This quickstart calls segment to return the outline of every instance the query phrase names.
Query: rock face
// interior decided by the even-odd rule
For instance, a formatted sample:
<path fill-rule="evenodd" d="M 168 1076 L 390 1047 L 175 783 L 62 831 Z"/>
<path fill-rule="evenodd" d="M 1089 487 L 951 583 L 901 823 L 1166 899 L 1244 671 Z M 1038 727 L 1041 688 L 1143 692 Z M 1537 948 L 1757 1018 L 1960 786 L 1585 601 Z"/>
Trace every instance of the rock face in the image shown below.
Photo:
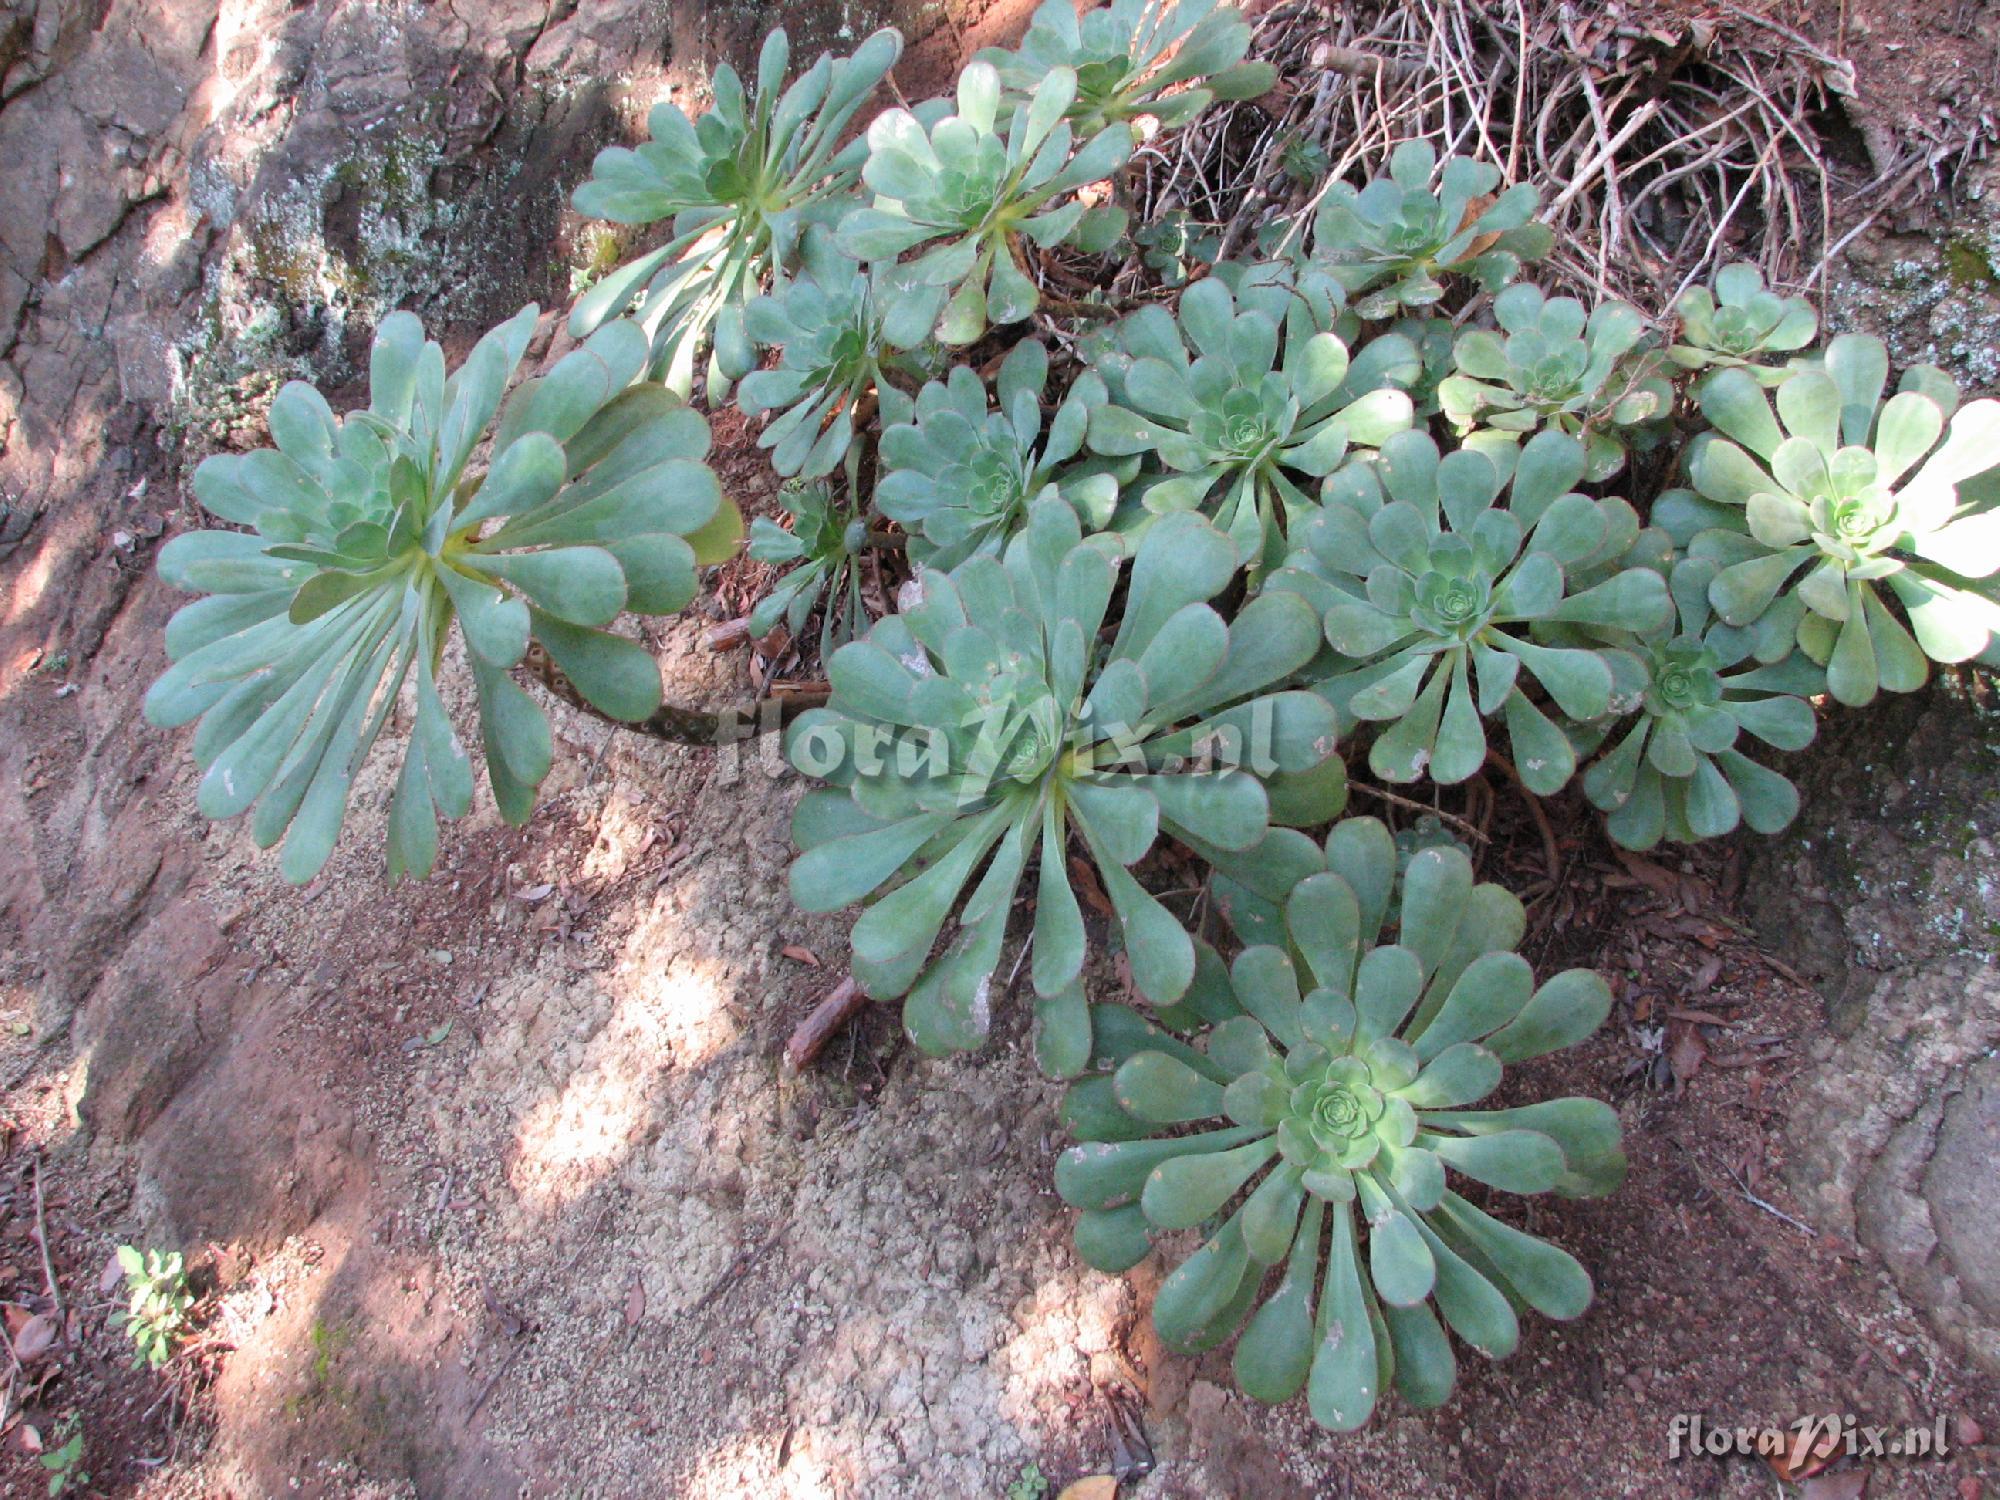
<path fill-rule="evenodd" d="M 4 0 L 0 35 L 0 521 L 0 828 L 11 852 L 0 877 L 6 964 L 33 986 L 39 1036 L 74 1035 L 91 1059 L 80 1113 L 111 1140 L 136 1140 L 243 1020 L 233 1008 L 246 989 L 213 915 L 184 899 L 197 866 L 169 742 L 142 729 L 137 691 L 162 668 L 158 632 L 175 601 L 150 573 L 157 542 L 196 520 L 180 479 L 203 453 L 261 440 L 262 414 L 282 377 L 305 374 L 330 391 L 355 381 L 374 325 L 392 308 L 411 307 L 453 348 L 531 299 L 556 310 L 573 292 L 566 197 L 599 147 L 624 136 L 663 88 L 688 89 L 720 53 L 751 55 L 777 17 L 768 7 L 480 0 L 455 6 L 231 0 Z M 782 16 L 806 56 L 874 17 L 812 8 Z M 904 79 L 919 87 L 959 45 L 941 9 L 919 27 Z"/>
<path fill-rule="evenodd" d="M 2000 1208 L 2000 1064 L 1992 1054 L 2000 1039 L 2000 785 L 2000 714 L 1991 683 L 1953 683 L 1830 719 L 1799 776 L 1806 811 L 1793 831 L 1762 855 L 1751 883 L 1765 936 L 1822 990 L 1834 1036 L 1822 1042 L 1793 1088 L 1788 1179 L 1821 1228 L 1852 1237 L 1875 1254 L 1944 1337 L 1992 1375 L 2000 1376 L 2000 1256 L 1992 1230 Z"/>

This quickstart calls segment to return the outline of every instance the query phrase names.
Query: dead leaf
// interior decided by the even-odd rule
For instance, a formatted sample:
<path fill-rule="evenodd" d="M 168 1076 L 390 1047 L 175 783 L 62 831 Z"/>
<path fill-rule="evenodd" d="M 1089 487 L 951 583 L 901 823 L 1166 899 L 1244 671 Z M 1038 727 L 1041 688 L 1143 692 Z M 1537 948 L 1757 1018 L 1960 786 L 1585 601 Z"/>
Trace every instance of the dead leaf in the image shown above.
<path fill-rule="evenodd" d="M 14 1339 L 14 1353 L 23 1364 L 31 1363 L 49 1352 L 55 1343 L 58 1330 L 57 1322 L 50 1314 L 37 1314 L 26 1322 Z"/>
<path fill-rule="evenodd" d="M 543 883 L 514 891 L 514 898 L 530 905 L 537 904 L 546 899 L 554 890 L 553 884 Z"/>
<path fill-rule="evenodd" d="M 1688 1022 L 1724 1027 L 1732 1027 L 1735 1023 L 1709 1010 L 1693 1008 L 1672 1008 L 1667 1013 L 1670 1018 Z"/>
<path fill-rule="evenodd" d="M 646 1297 L 642 1278 L 635 1276 L 627 1294 L 624 1305 L 624 1321 L 628 1327 L 636 1325 L 644 1316 L 646 1308 Z"/>
<path fill-rule="evenodd" d="M 1827 1428 L 1824 1424 L 1814 1424 L 1802 1429 L 1797 1423 L 1786 1429 L 1793 1434 L 1782 1454 L 1765 1455 L 1765 1461 L 1780 1480 L 1796 1484 L 1818 1474 L 1830 1464 L 1839 1453 L 1842 1441 L 1838 1432 Z"/>
<path fill-rule="evenodd" d="M 1459 229 L 1461 233 L 1470 226 L 1496 201 L 1492 194 L 1480 194 L 1468 201 Z M 1467 246 L 1464 253 L 1467 260 L 1483 254 L 1499 241 L 1501 232 L 1493 231 L 1475 237 Z"/>
<path fill-rule="evenodd" d="M 124 1270 L 115 1251 L 108 1259 L 100 1274 L 98 1289 L 101 1294 L 110 1294 L 124 1281 Z"/>
<path fill-rule="evenodd" d="M 1668 1061 L 1674 1077 L 1675 1093 L 1679 1092 L 1701 1067 L 1708 1057 L 1708 1046 L 1692 1026 L 1680 1029 L 1669 1053 Z"/>
<path fill-rule="evenodd" d="M 1060 1492 L 1056 1500 L 1116 1500 L 1118 1483 L 1111 1474 L 1099 1474 L 1075 1481 Z"/>
<path fill-rule="evenodd" d="M 1115 916 L 1115 910 L 1103 891 L 1094 869 L 1078 855 L 1072 854 L 1069 859 L 1069 867 L 1075 892 L 1084 902 L 1101 915 L 1109 918 Z"/>
<path fill-rule="evenodd" d="M 1861 1500 L 1867 1486 L 1868 1472 L 1860 1469 L 1851 1469 L 1831 1474 L 1820 1474 L 1808 1479 L 1803 1487 L 1801 1500 Z"/>
<path fill-rule="evenodd" d="M 787 944 L 780 949 L 783 956 L 796 962 L 803 963 L 816 968 L 821 966 L 821 961 L 811 949 L 799 944 Z"/>
<path fill-rule="evenodd" d="M 1626 850 L 1616 849 L 1615 853 L 1626 872 L 1666 902 L 1677 905 L 1681 889 L 1680 877 L 1654 861 Z"/>

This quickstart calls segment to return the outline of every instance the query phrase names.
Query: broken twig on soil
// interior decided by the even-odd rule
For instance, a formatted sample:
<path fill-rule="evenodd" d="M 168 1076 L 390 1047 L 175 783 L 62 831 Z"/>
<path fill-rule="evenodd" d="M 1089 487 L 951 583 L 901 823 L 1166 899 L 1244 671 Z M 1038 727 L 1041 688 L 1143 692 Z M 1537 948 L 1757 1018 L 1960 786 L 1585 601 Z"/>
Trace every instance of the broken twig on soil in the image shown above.
<path fill-rule="evenodd" d="M 784 1049 L 783 1068 L 789 1074 L 796 1074 L 812 1061 L 838 1031 L 871 1002 L 851 975 L 842 978 L 793 1032 Z"/>

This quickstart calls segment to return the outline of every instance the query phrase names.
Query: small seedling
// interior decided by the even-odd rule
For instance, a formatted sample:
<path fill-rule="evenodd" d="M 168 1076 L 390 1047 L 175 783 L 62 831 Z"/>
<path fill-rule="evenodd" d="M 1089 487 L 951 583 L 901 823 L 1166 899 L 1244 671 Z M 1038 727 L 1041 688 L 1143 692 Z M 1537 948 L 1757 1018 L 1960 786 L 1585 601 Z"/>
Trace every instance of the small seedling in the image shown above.
<path fill-rule="evenodd" d="M 79 1417 L 73 1412 L 61 1422 L 55 1434 L 61 1441 L 58 1446 L 40 1455 L 39 1462 L 48 1475 L 47 1493 L 53 1498 L 89 1485 L 91 1475 L 82 1467 L 84 1441 Z"/>
<path fill-rule="evenodd" d="M 195 1300 L 187 1282 L 183 1259 L 179 1252 L 142 1251 L 125 1244 L 117 1249 L 117 1259 L 125 1274 L 130 1300 L 127 1308 L 112 1313 L 112 1326 L 127 1328 L 135 1344 L 133 1368 L 159 1368 L 167 1362 L 188 1331 L 188 1311 Z"/>

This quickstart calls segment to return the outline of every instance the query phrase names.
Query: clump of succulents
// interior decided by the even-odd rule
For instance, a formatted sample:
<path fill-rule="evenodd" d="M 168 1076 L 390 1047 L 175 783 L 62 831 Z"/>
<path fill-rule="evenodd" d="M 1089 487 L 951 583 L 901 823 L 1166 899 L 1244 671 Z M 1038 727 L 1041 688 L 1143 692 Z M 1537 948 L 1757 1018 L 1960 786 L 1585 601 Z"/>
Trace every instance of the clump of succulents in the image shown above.
<path fill-rule="evenodd" d="M 1547 796 L 1575 775 L 1627 847 L 1784 826 L 1799 798 L 1753 746 L 1802 747 L 1821 691 L 1846 704 L 1921 684 L 1932 661 L 2000 660 L 2000 408 L 1919 367 L 1890 395 L 1882 345 L 1847 337 L 1815 349 L 1812 312 L 1739 264 L 1680 299 L 1678 340 L 1663 345 L 1625 303 L 1589 307 L 1516 280 L 1551 245 L 1529 189 L 1416 141 L 1393 151 L 1386 179 L 1313 191 L 1330 163 L 1304 134 L 1264 153 L 1319 210 L 1223 228 L 1191 220 L 1169 184 L 1125 180 L 1141 138 L 1271 83 L 1242 15 L 1207 0 L 1046 1 L 1018 51 L 982 54 L 945 99 L 857 118 L 903 46 L 890 30 L 788 82 L 784 32 L 764 43 L 753 94 L 725 67 L 700 118 L 660 104 L 645 145 L 601 153 L 576 207 L 665 237 L 583 295 L 569 321 L 581 343 L 509 392 L 537 322 L 532 307 L 482 338 L 455 373 L 407 313 L 377 331 L 367 407 L 343 415 L 296 382 L 271 407 L 273 449 L 205 462 L 192 488 L 225 527 L 176 537 L 159 554 L 164 579 L 203 596 L 173 617 L 148 716 L 192 731 L 204 814 L 241 815 L 297 881 L 330 858 L 358 772 L 399 711 L 410 727 L 387 817 L 391 874 L 431 870 L 439 817 L 468 811 L 475 773 L 445 700 L 462 657 L 498 810 L 521 822 L 552 759 L 551 725 L 514 676 L 533 672 L 611 718 L 672 726 L 651 653 L 609 629 L 620 614 L 676 611 L 742 537 L 687 399 L 703 349 L 711 405 L 735 393 L 787 487 L 748 551 L 781 571 L 749 624 L 817 634 L 832 701 L 791 722 L 791 763 L 827 783 L 797 804 L 791 894 L 813 913 L 853 906 L 851 974 L 932 1054 L 979 1045 L 1018 974 L 1033 988 L 1040 1065 L 1074 1080 L 1063 1110 L 1080 1143 L 1057 1169 L 1088 1261 L 1128 1268 L 1164 1234 L 1199 1229 L 1205 1241 L 1161 1286 L 1154 1321 L 1176 1349 L 1235 1342 L 1238 1379 L 1260 1400 L 1304 1392 L 1319 1422 L 1358 1427 L 1392 1382 L 1420 1406 L 1446 1399 L 1460 1341 L 1495 1357 L 1515 1346 L 1522 1307 L 1572 1318 L 1592 1294 L 1577 1262 L 1453 1192 L 1452 1172 L 1498 1192 L 1598 1194 L 1622 1175 L 1616 1115 L 1586 1098 L 1489 1109 L 1503 1067 L 1578 1043 L 1606 1016 L 1606 987 L 1580 970 L 1534 984 L 1518 899 L 1475 878 L 1450 811 L 1402 830 L 1351 818 L 1338 736 L 1364 732 L 1377 778 L 1457 784 L 1479 773 L 1499 721 L 1521 784 Z M 1707 430 L 1678 459 L 1690 489 L 1595 495 L 1634 450 L 1674 438 L 1672 417 Z M 1148 1015 L 1085 997 L 1094 937 L 1117 946 Z M 1095 267 L 1116 305 L 1043 296 L 1129 234 L 1131 259 Z M 1036 316 L 1008 352 L 953 353 Z M 1228 924 L 1233 962 L 1201 935 L 1210 914 Z"/>
<path fill-rule="evenodd" d="M 644 646 L 604 629 L 622 612 L 673 613 L 693 598 L 697 563 L 719 559 L 740 537 L 740 521 L 703 460 L 710 438 L 704 421 L 657 386 L 631 385 L 648 360 L 647 338 L 629 322 L 610 323 L 501 403 L 537 321 L 533 306 L 486 335 L 448 379 L 442 351 L 407 312 L 385 319 L 372 346 L 369 407 L 337 419 L 317 390 L 299 381 L 284 387 L 269 414 L 276 449 L 208 458 L 194 476 L 194 492 L 210 514 L 244 530 L 187 532 L 161 549 L 159 572 L 171 585 L 208 596 L 179 610 L 166 630 L 171 666 L 145 697 L 148 718 L 168 728 L 196 720 L 201 812 L 218 820 L 248 812 L 259 845 L 285 840 L 279 869 L 291 881 L 309 880 L 333 852 L 354 780 L 407 683 L 415 687 L 415 720 L 388 815 L 389 871 L 425 876 L 437 852 L 436 816 L 463 817 L 473 795 L 472 765 L 440 697 L 437 674 L 448 640 L 462 637 L 476 693 L 488 778 L 503 816 L 522 823 L 552 759 L 551 731 L 541 709 L 508 674 L 535 643 L 590 703 L 617 720 L 645 719 L 662 698 L 658 666 Z M 483 469 L 470 462 L 490 429 L 491 447 Z"/>
<path fill-rule="evenodd" d="M 1338 466 L 1352 447 L 1373 447 L 1409 426 L 1413 408 L 1404 390 L 1358 381 L 1346 347 L 1334 334 L 1292 321 L 1290 330 L 1260 306 L 1242 305 L 1222 278 L 1206 277 L 1180 298 L 1178 318 L 1157 305 L 1140 309 L 1116 326 L 1112 345 L 1091 359 L 1109 399 L 1086 382 L 1090 447 L 1113 457 L 1149 456 L 1165 473 L 1145 483 L 1144 509 L 1159 515 L 1197 510 L 1211 517 L 1236 545 L 1239 559 L 1261 571 L 1283 557 L 1287 531 L 1300 515 L 1318 508 L 1306 488 Z"/>
<path fill-rule="evenodd" d="M 1711 561 L 1689 558 L 1674 565 L 1670 581 L 1676 608 L 1673 626 L 1627 637 L 1624 651 L 1615 657 L 1623 695 L 1637 694 L 1639 708 L 1631 723 L 1609 730 L 1608 748 L 1585 773 L 1581 784 L 1589 801 L 1607 813 L 1606 830 L 1623 846 L 1644 850 L 1667 838 L 1684 843 L 1721 836 L 1744 824 L 1761 833 L 1776 833 L 1792 821 L 1800 805 L 1797 790 L 1785 777 L 1739 750 L 1746 734 L 1779 750 L 1796 751 L 1811 742 L 1816 728 L 1809 696 L 1824 690 L 1824 674 L 1797 654 L 1774 667 L 1742 662 L 1742 646 L 1725 631 L 1712 634 L 1708 590 L 1717 570 Z"/>
<path fill-rule="evenodd" d="M 1162 833 L 1229 849 L 1249 848 L 1266 834 L 1286 776 L 1313 783 L 1315 796 L 1279 805 L 1300 822 L 1330 816 L 1345 786 L 1313 777 L 1333 759 L 1333 715 L 1313 694 L 1272 691 L 1312 656 L 1318 641 L 1312 612 L 1290 596 L 1252 601 L 1228 624 L 1208 603 L 1236 573 L 1230 542 L 1198 517 L 1184 514 L 1149 530 L 1132 557 L 1122 613 L 1108 643 L 1100 641 L 1117 578 L 1108 550 L 1084 539 L 1075 509 L 1054 497 L 1037 502 L 1001 557 L 974 556 L 948 574 L 921 569 L 894 613 L 830 659 L 831 705 L 797 720 L 787 745 L 792 764 L 841 788 L 807 797 L 793 825 L 802 853 L 790 875 L 794 901 L 810 912 L 869 902 L 852 930 L 853 973 L 871 995 L 904 998 L 905 1027 L 930 1052 L 977 1046 L 991 1025 L 995 985 L 1016 891 L 1039 850 L 1028 973 L 1042 1004 L 1040 1054 L 1052 1073 L 1069 1074 L 1084 1065 L 1090 1028 L 1080 982 L 1087 941 L 1067 862 L 1072 833 L 1080 838 L 1123 934 L 1135 986 L 1157 1005 L 1175 1002 L 1194 978 L 1194 944 L 1176 917 L 1129 873 Z M 932 947 L 956 907 L 959 934 L 934 961 Z"/>
<path fill-rule="evenodd" d="M 1349 722 L 1378 723 L 1368 765 L 1386 781 L 1456 783 L 1477 773 L 1489 754 L 1484 720 L 1503 716 L 1523 782 L 1540 795 L 1558 791 L 1575 771 L 1575 754 L 1563 722 L 1588 722 L 1611 712 L 1615 673 L 1603 649 L 1537 641 L 1535 626 L 1586 625 L 1646 632 L 1664 625 L 1672 609 L 1663 579 L 1648 568 L 1623 568 L 1579 591 L 1569 588 L 1568 575 L 1596 563 L 1616 529 L 1613 506 L 1574 491 L 1586 467 L 1583 446 L 1565 434 L 1549 430 L 1524 444 L 1510 477 L 1485 453 L 1463 450 L 1444 456 L 1423 432 L 1402 433 L 1386 441 L 1378 459 L 1346 466 L 1326 488 L 1324 508 L 1302 530 L 1303 545 L 1271 585 L 1301 592 L 1319 605 L 1338 666 L 1317 685 Z M 1536 683 L 1557 712 L 1554 719 L 1526 689 Z"/>
<path fill-rule="evenodd" d="M 889 267 L 869 276 L 835 248 L 827 231 L 816 228 L 806 234 L 801 273 L 748 304 L 743 313 L 744 332 L 752 343 L 782 350 L 777 366 L 745 374 L 737 388 L 737 404 L 753 418 L 778 413 L 759 434 L 759 446 L 770 449 L 772 467 L 780 476 L 815 478 L 831 473 L 850 450 L 857 415 L 870 407 L 886 425 L 907 419 L 912 401 L 883 369 L 894 369 L 904 378 L 920 377 L 921 367 L 906 353 L 925 343 L 942 300 L 936 289 L 910 285 Z"/>
<path fill-rule="evenodd" d="M 1160 1233 L 1203 1227 L 1205 1242 L 1163 1281 L 1152 1305 L 1155 1328 L 1169 1348 L 1200 1352 L 1235 1338 L 1235 1376 L 1247 1395 L 1272 1403 L 1304 1391 L 1315 1421 L 1341 1432 L 1365 1425 L 1391 1382 L 1417 1407 L 1441 1405 L 1455 1382 L 1456 1356 L 1445 1329 L 1488 1358 L 1504 1358 L 1518 1344 L 1521 1306 L 1561 1320 L 1580 1316 L 1593 1297 L 1589 1276 L 1571 1255 L 1477 1208 L 1450 1186 L 1453 1172 L 1498 1192 L 1588 1197 L 1614 1190 L 1625 1172 L 1617 1114 L 1596 1099 L 1568 1098 L 1504 1109 L 1473 1109 L 1498 1088 L 1504 1067 L 1577 1044 L 1597 1029 L 1611 1006 L 1603 980 L 1572 969 L 1539 985 L 1518 953 L 1518 902 L 1475 882 L 1469 860 L 1454 847 L 1414 854 L 1397 888 L 1397 847 L 1381 823 L 1359 818 L 1338 823 L 1325 844 L 1325 869 L 1300 879 L 1283 898 L 1281 940 L 1246 947 L 1227 968 L 1207 966 L 1206 1033 L 1192 1044 L 1120 1007 L 1099 1007 L 1092 1058 L 1102 1071 L 1073 1084 L 1063 1114 L 1080 1142 L 1057 1162 L 1057 1192 L 1080 1211 L 1075 1243 L 1088 1263 L 1115 1272 L 1138 1263 Z"/>
<path fill-rule="evenodd" d="M 1029 505 L 1053 492 L 1072 504 L 1090 531 L 1101 531 L 1110 523 L 1121 485 L 1137 467 L 1080 458 L 1088 417 L 1082 390 L 1073 386 L 1043 433 L 1043 399 L 1048 377 L 1048 354 L 1038 341 L 1024 340 L 1007 353 L 994 378 L 996 405 L 989 410 L 987 387 L 968 367 L 956 366 L 946 380 L 927 383 L 901 425 L 888 426 L 881 436 L 881 458 L 885 471 L 873 494 L 877 509 L 909 532 L 911 560 L 946 572 L 974 553 L 996 554 L 1024 521 Z"/>
<path fill-rule="evenodd" d="M 837 214 L 857 179 L 866 148 L 860 141 L 842 144 L 846 126 L 900 56 L 903 38 L 892 29 L 878 30 L 845 59 L 823 55 L 787 89 L 789 42 L 782 27 L 770 33 L 760 52 L 753 98 L 727 63 L 714 71 L 711 107 L 694 121 L 668 100 L 655 105 L 648 118 L 649 141 L 636 148 L 611 147 L 600 152 L 573 201 L 578 213 L 627 225 L 671 224 L 669 240 L 600 279 L 574 306 L 570 331 L 582 336 L 638 303 L 635 315 L 651 341 L 651 370 L 677 392 L 690 390 L 698 345 L 713 336 L 707 386 L 713 399 L 725 399 L 729 382 L 752 363 L 740 326 L 744 304 L 781 268 L 793 260 L 806 225 Z"/>
<path fill-rule="evenodd" d="M 1760 270 L 1750 263 L 1731 263 L 1717 272 L 1712 289 L 1695 285 L 1682 294 L 1672 309 L 1680 321 L 1679 337 L 1667 350 L 1668 357 L 1682 369 L 1741 368 L 1767 387 L 1781 384 L 1792 371 L 1781 359 L 1809 346 L 1818 332 L 1818 317 L 1804 298 L 1786 297 L 1767 289 Z"/>
<path fill-rule="evenodd" d="M 1503 175 L 1496 166 L 1462 157 L 1449 157 L 1438 172 L 1435 152 L 1427 141 L 1408 141 L 1391 152 L 1388 177 L 1374 179 L 1361 189 L 1340 181 L 1328 186 L 1313 226 L 1313 265 L 1348 291 L 1357 316 L 1379 321 L 1436 304 L 1446 293 L 1445 277 L 1460 277 L 1485 290 L 1498 291 L 1518 276 L 1522 263 L 1546 257 L 1553 245 L 1552 232 L 1533 218 L 1539 195 L 1530 184 L 1517 184 L 1495 194 Z"/>
<path fill-rule="evenodd" d="M 908 109 L 888 109 L 869 126 L 863 180 L 876 195 L 873 206 L 852 211 L 841 221 L 839 240 L 844 251 L 866 262 L 885 262 L 921 248 L 904 269 L 915 284 L 953 288 L 935 333 L 945 345 L 965 345 L 977 339 L 989 325 L 1019 323 L 1036 311 L 1041 295 L 1022 262 L 1022 240 L 1048 250 L 1076 233 L 1086 208 L 1074 190 L 1107 177 L 1124 164 L 1132 149 L 1131 131 L 1122 125 L 1104 127 L 1073 150 L 1073 128 L 1065 117 L 1077 96 L 1078 74 L 1067 66 L 1049 70 L 1002 125 L 1000 77 L 991 63 L 974 61 L 959 75 L 955 111 L 929 125 Z"/>
<path fill-rule="evenodd" d="M 1827 690 L 1842 704 L 1865 705 L 1880 691 L 1911 692 L 1927 680 L 1930 662 L 1959 663 L 1986 651 L 2000 629 L 2000 604 L 1976 583 L 2000 573 L 2000 497 L 1992 475 L 2000 460 L 2000 402 L 1982 399 L 1958 408 L 1955 388 L 1935 370 L 1913 370 L 1886 402 L 1887 355 L 1879 339 L 1848 334 L 1832 339 L 1818 368 L 1795 373 L 1776 388 L 1776 411 L 1751 373 L 1721 368 L 1701 383 L 1699 406 L 1717 430 L 1697 438 L 1687 468 L 1699 498 L 1682 495 L 1656 509 L 1656 517 L 1690 553 L 1718 564 L 1708 595 L 1722 622 L 1747 632 L 1758 659 L 1775 663 L 1796 647 L 1825 669 Z M 1881 595 L 1883 584 L 1903 609 L 1907 627 Z"/>
<path fill-rule="evenodd" d="M 823 659 L 867 630 L 868 615 L 858 564 L 871 544 L 867 522 L 837 500 L 832 485 L 823 480 L 791 481 L 781 488 L 777 501 L 793 523 L 787 528 L 763 516 L 751 521 L 747 554 L 754 560 L 778 566 L 793 565 L 774 584 L 748 615 L 750 636 L 762 639 L 784 624 L 795 639 L 802 636 L 815 611 L 824 605 L 819 642 Z"/>
<path fill-rule="evenodd" d="M 1444 413 L 1462 436 L 1481 426 L 1502 434 L 1529 433 L 1548 426 L 1584 439 L 1588 459 L 1587 472 L 1594 481 L 1608 478 L 1623 467 L 1628 446 L 1648 424 L 1660 423 L 1671 411 L 1672 392 L 1653 358 L 1640 349 L 1645 330 L 1643 317 L 1629 304 L 1609 301 L 1588 309 L 1571 297 L 1547 297 L 1531 284 L 1508 287 L 1492 301 L 1498 331 L 1477 328 L 1460 335 L 1453 350 L 1457 373 L 1441 381 L 1437 392 Z"/>
<path fill-rule="evenodd" d="M 1081 136 L 1150 116 L 1164 129 L 1186 124 L 1215 100 L 1251 99 L 1269 90 L 1277 78 L 1270 63 L 1243 61 L 1251 40 L 1251 26 L 1236 8 L 1216 6 L 1215 0 L 1117 0 L 1079 14 L 1067 0 L 1043 0 L 1016 50 L 984 49 L 977 58 L 992 65 L 1011 97 L 1026 98 L 1056 68 L 1074 71 L 1079 85 L 1065 116 Z"/>

